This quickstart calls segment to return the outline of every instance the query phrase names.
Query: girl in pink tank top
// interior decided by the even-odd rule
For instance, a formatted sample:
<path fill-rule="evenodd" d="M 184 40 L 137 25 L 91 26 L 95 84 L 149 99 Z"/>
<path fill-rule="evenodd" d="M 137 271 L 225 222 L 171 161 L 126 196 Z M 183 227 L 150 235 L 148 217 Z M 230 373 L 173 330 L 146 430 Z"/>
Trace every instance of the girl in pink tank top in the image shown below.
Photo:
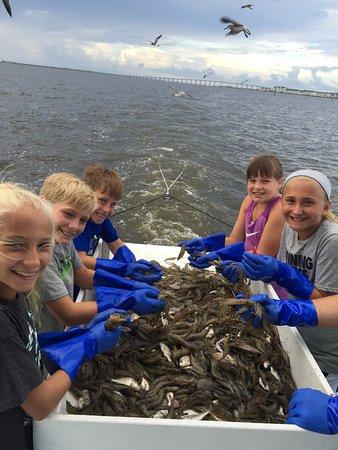
<path fill-rule="evenodd" d="M 281 202 L 281 197 L 282 196 L 278 195 L 269 201 L 266 207 L 256 220 L 252 220 L 253 211 L 256 204 L 252 199 L 246 211 L 245 216 L 245 236 L 244 245 L 245 251 L 249 251 L 256 252 L 266 224 L 268 220 L 271 211 L 277 202 Z"/>
<path fill-rule="evenodd" d="M 282 166 L 278 158 L 273 155 L 262 155 L 254 158 L 250 163 L 246 171 L 247 189 L 248 194 L 243 201 L 235 224 L 231 233 L 225 240 L 225 245 L 242 241 L 246 251 L 275 256 L 278 252 L 282 230 L 284 225 L 284 220 L 281 207 L 280 194 L 279 192 L 283 182 L 283 171 Z"/>

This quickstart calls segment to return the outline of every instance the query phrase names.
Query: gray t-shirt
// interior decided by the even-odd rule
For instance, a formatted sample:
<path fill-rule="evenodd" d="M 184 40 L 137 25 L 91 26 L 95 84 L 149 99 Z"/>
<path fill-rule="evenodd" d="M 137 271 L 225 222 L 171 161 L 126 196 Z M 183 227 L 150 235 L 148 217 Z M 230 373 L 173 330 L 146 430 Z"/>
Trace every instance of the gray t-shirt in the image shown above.
<path fill-rule="evenodd" d="M 83 264 L 75 249 L 74 245 L 71 241 L 70 245 L 64 244 L 55 244 L 53 249 L 52 260 L 44 272 L 39 282 L 39 286 L 40 296 L 42 303 L 41 325 L 39 331 L 61 331 L 64 327 L 49 311 L 46 305 L 47 302 L 51 302 L 68 295 L 73 299 L 74 277 L 74 269 L 80 268 Z"/>
<path fill-rule="evenodd" d="M 306 240 L 300 241 L 296 232 L 291 229 L 288 224 L 285 225 L 282 233 L 278 259 L 291 265 L 297 268 L 312 281 L 315 287 L 319 290 L 331 293 L 338 293 L 338 224 L 332 222 L 328 220 L 323 220 L 321 224 L 313 235 Z M 312 353 L 321 369 L 325 372 L 332 373 L 338 373 L 338 327 L 327 329 L 304 327 L 299 327 L 298 330 Z"/>

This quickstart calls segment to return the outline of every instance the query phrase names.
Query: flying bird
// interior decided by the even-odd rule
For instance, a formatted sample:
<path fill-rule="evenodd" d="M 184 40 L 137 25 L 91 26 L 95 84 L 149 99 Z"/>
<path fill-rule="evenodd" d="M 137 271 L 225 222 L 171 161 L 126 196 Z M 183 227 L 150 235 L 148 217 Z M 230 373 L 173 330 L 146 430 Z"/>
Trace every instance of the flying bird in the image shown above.
<path fill-rule="evenodd" d="M 153 40 L 155 41 L 150 41 L 150 45 L 155 46 L 159 46 L 158 42 L 159 40 L 162 36 L 162 34 L 158 36 Z"/>
<path fill-rule="evenodd" d="M 248 39 L 248 35 L 252 35 L 249 29 L 242 24 L 234 20 L 227 16 L 222 16 L 219 20 L 223 23 L 229 24 L 228 26 L 223 29 L 227 29 L 231 30 L 227 33 L 227 37 L 229 35 L 235 35 L 241 33 L 239 32 L 243 32 Z"/>
<path fill-rule="evenodd" d="M 9 15 L 12 17 L 12 13 L 11 9 L 10 2 L 9 0 L 2 0 L 5 7 Z"/>
<path fill-rule="evenodd" d="M 173 87 L 169 86 L 172 90 L 172 91 L 171 95 L 174 96 L 179 96 L 183 97 L 187 96 L 188 97 L 193 97 L 188 93 L 183 92 L 185 91 L 180 91 Z"/>
<path fill-rule="evenodd" d="M 214 72 L 208 72 L 204 75 L 203 76 L 202 78 L 205 79 L 206 77 L 214 74 Z"/>
<path fill-rule="evenodd" d="M 249 9 L 253 9 L 254 4 L 246 4 L 242 6 L 241 5 L 241 9 L 248 8 Z"/>

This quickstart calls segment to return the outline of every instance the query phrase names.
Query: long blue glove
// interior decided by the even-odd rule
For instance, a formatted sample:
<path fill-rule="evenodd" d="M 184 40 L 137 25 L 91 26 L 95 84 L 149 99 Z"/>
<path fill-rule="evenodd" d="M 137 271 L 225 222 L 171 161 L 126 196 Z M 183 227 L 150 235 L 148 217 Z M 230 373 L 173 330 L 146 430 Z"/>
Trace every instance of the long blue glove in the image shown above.
<path fill-rule="evenodd" d="M 293 424 L 314 432 L 326 434 L 338 434 L 338 397 L 325 394 L 317 390 L 306 388 L 295 390 L 289 404 L 289 413 L 285 424 Z"/>
<path fill-rule="evenodd" d="M 303 300 L 299 299 L 295 300 L 277 300 L 269 298 L 266 294 L 261 294 L 259 295 L 254 295 L 249 299 L 258 303 L 264 308 L 265 318 L 272 324 L 281 326 L 285 325 L 292 326 L 318 326 L 318 318 L 316 310 L 312 301 L 310 300 Z M 252 319 L 252 325 L 256 328 L 260 328 L 262 325 L 262 320 L 256 313 L 254 307 L 250 307 L 248 310 L 241 314 L 242 318 L 247 321 Z"/>
<path fill-rule="evenodd" d="M 113 290 L 111 288 L 101 287 L 96 287 L 96 299 L 98 307 L 98 311 L 100 312 L 113 307 L 121 309 L 125 311 L 128 310 L 132 310 L 139 315 L 152 314 L 160 311 L 165 307 L 165 302 L 158 299 L 158 295 L 152 289 L 140 289 L 135 291 Z"/>
<path fill-rule="evenodd" d="M 126 279 L 102 269 L 97 269 L 94 274 L 93 283 L 94 287 L 102 286 L 114 288 L 130 290 L 145 289 L 152 289 L 155 293 L 159 294 L 159 289 L 142 282 Z"/>
<path fill-rule="evenodd" d="M 223 233 L 219 233 L 200 238 L 196 238 L 189 240 L 183 240 L 178 243 L 178 246 L 185 246 L 186 250 L 190 255 L 194 256 L 204 251 L 208 251 L 206 252 L 217 250 L 224 247 L 225 242 L 226 234 L 222 232 Z"/>
<path fill-rule="evenodd" d="M 92 328 L 96 325 L 107 320 L 112 314 L 120 314 L 125 316 L 125 323 L 124 321 L 123 325 L 127 326 L 131 324 L 132 320 L 130 316 L 126 315 L 126 311 L 122 309 L 110 308 L 111 309 L 106 309 L 102 311 L 97 313 L 89 323 L 87 323 L 86 328 Z"/>
<path fill-rule="evenodd" d="M 161 268 L 157 265 L 153 263 L 149 262 L 145 260 L 141 260 L 134 262 L 126 263 L 113 259 L 101 258 L 97 258 L 96 261 L 95 270 L 102 269 L 117 275 L 124 277 L 129 277 L 137 281 L 148 283 L 153 283 L 160 280 L 162 273 Z"/>
<path fill-rule="evenodd" d="M 267 282 L 276 281 L 279 285 L 283 287 L 291 294 L 299 298 L 310 298 L 314 288 L 313 283 L 297 269 L 290 265 L 282 262 L 270 256 L 264 255 L 259 255 L 248 252 L 243 253 L 243 267 L 248 277 L 254 280 L 260 280 Z"/>
<path fill-rule="evenodd" d="M 104 322 L 101 322 L 91 328 L 79 327 L 74 327 L 64 332 L 55 332 L 39 333 L 38 338 L 41 350 L 48 370 L 51 374 L 60 369 L 64 370 L 73 382 L 81 365 L 86 362 L 94 358 L 96 355 L 111 349 L 116 345 L 122 332 L 122 328 L 118 327 L 112 331 L 106 331 Z"/>
<path fill-rule="evenodd" d="M 203 256 L 196 258 L 190 257 L 188 258 L 190 262 L 191 266 L 201 269 L 205 269 L 211 265 L 212 261 L 219 259 L 223 260 L 230 260 L 239 262 L 242 260 L 242 256 L 244 252 L 244 245 L 242 241 L 237 243 L 228 245 L 216 251 L 210 252 Z"/>
<path fill-rule="evenodd" d="M 223 277 L 227 279 L 234 284 L 238 282 L 240 272 L 244 273 L 244 269 L 243 268 L 242 263 L 229 260 L 224 260 L 220 265 L 216 267 L 217 272 L 220 272 Z"/>
<path fill-rule="evenodd" d="M 135 256 L 131 250 L 125 245 L 120 246 L 118 249 L 115 253 L 113 259 L 117 261 L 126 262 L 135 262 L 136 260 Z"/>

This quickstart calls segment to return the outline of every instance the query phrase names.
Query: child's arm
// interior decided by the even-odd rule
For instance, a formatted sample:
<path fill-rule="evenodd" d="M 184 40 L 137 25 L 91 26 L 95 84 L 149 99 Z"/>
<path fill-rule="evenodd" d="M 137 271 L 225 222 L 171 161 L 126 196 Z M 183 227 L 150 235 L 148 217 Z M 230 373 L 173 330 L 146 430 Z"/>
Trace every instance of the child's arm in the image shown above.
<path fill-rule="evenodd" d="M 52 314 L 61 322 L 66 326 L 77 325 L 88 323 L 97 313 L 98 311 L 97 303 L 94 301 L 89 301 L 74 303 L 70 296 L 67 295 L 52 301 L 46 302 L 45 303 Z"/>
<path fill-rule="evenodd" d="M 114 255 L 118 249 L 123 245 L 125 245 L 123 241 L 119 238 L 113 242 L 107 243 L 107 245 L 110 250 Z"/>
<path fill-rule="evenodd" d="M 79 255 L 85 267 L 86 267 L 89 269 L 94 270 L 95 268 L 96 262 L 96 258 L 92 256 L 88 256 L 85 251 L 78 251 L 78 255 Z"/>
<path fill-rule="evenodd" d="M 96 258 L 92 256 L 88 256 L 85 251 L 78 251 L 78 255 L 79 255 L 85 267 L 89 269 L 95 270 L 96 262 Z M 125 245 L 122 240 L 119 238 L 113 242 L 107 243 L 107 245 L 110 251 L 114 254 L 115 254 L 118 249 L 123 245 Z"/>
<path fill-rule="evenodd" d="M 245 216 L 246 210 L 250 202 L 251 201 L 249 196 L 247 196 L 243 201 L 240 208 L 236 221 L 236 222 L 229 236 L 226 237 L 225 241 L 225 245 L 227 245 L 241 241 L 245 241 Z"/>
<path fill-rule="evenodd" d="M 20 405 L 23 410 L 35 420 L 43 420 L 56 406 L 68 390 L 71 384 L 69 376 L 63 370 L 58 370 L 58 371 L 41 383 L 29 393 L 24 402 Z"/>
<path fill-rule="evenodd" d="M 88 269 L 83 263 L 80 267 L 74 268 L 74 280 L 75 284 L 84 289 L 92 289 L 93 287 L 93 279 L 95 272 L 94 270 Z"/>
<path fill-rule="evenodd" d="M 278 201 L 273 208 L 270 213 L 268 219 L 266 223 L 260 240 L 256 252 L 259 254 L 264 254 L 273 256 L 277 255 L 279 249 L 281 236 L 285 222 L 282 212 L 281 203 L 282 202 Z"/>

